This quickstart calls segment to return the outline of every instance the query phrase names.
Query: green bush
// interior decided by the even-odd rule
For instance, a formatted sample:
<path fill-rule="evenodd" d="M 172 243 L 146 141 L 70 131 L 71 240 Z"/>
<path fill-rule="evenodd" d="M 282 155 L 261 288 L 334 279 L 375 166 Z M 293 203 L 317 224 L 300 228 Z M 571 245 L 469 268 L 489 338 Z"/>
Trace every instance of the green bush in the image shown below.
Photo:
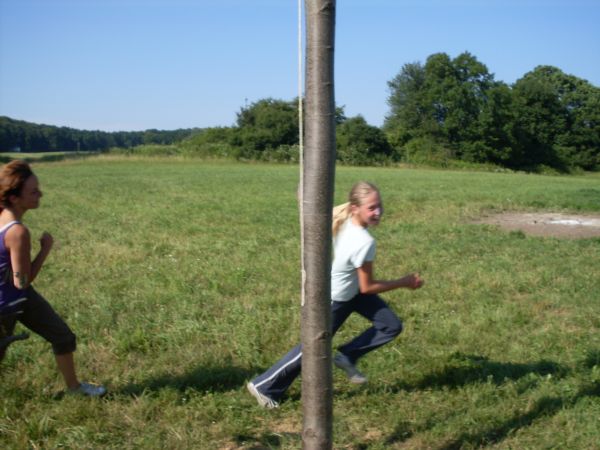
<path fill-rule="evenodd" d="M 446 167 L 454 156 L 452 150 L 436 142 L 433 138 L 427 137 L 420 137 L 411 140 L 398 151 L 402 156 L 402 161 L 407 163 L 430 164 L 438 166 Z"/>
<path fill-rule="evenodd" d="M 177 145 L 170 145 L 148 144 L 146 145 L 141 145 L 129 148 L 112 148 L 107 153 L 116 154 L 142 156 L 172 156 L 181 154 L 181 147 Z"/>

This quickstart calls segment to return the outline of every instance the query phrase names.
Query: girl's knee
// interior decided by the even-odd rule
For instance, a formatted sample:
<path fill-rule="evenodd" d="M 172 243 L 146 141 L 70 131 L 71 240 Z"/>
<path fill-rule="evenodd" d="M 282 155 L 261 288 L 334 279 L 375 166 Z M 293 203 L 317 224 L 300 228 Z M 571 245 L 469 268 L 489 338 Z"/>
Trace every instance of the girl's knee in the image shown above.
<path fill-rule="evenodd" d="M 383 331 L 391 337 L 393 338 L 399 335 L 403 330 L 403 325 L 402 321 L 396 318 L 395 320 L 391 321 L 389 321 L 383 329 L 382 331 Z"/>

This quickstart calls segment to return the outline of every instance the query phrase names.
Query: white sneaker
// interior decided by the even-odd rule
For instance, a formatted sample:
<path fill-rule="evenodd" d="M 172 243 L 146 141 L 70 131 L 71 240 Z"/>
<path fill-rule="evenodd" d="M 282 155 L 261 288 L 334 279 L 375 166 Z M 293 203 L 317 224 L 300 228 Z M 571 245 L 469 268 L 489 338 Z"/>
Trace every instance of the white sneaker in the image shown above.
<path fill-rule="evenodd" d="M 68 391 L 69 394 L 77 395 L 81 395 L 89 397 L 101 397 L 105 395 L 107 391 L 105 387 L 100 385 L 96 385 L 89 383 L 85 382 L 81 382 L 78 388 L 70 389 Z"/>
<path fill-rule="evenodd" d="M 363 384 L 367 382 L 367 377 L 358 370 L 355 365 L 351 363 L 347 356 L 339 352 L 337 352 L 334 358 L 334 364 L 339 368 L 345 371 L 345 372 L 348 377 L 350 382 L 354 384 Z"/>
<path fill-rule="evenodd" d="M 271 398 L 259 392 L 252 382 L 248 382 L 246 386 L 251 395 L 253 395 L 259 404 L 261 406 L 268 409 L 279 408 L 279 403 Z"/>

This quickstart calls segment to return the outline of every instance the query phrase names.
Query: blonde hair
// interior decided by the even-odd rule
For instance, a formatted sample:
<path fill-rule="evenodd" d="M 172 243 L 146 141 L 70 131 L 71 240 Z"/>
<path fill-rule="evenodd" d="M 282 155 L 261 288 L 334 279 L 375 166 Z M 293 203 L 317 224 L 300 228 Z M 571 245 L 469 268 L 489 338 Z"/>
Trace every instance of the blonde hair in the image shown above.
<path fill-rule="evenodd" d="M 334 237 L 336 236 L 342 225 L 351 217 L 351 206 L 360 206 L 364 198 L 374 192 L 379 192 L 378 188 L 373 184 L 365 181 L 360 181 L 353 185 L 348 197 L 349 201 L 345 203 L 335 206 L 333 209 L 332 232 Z"/>

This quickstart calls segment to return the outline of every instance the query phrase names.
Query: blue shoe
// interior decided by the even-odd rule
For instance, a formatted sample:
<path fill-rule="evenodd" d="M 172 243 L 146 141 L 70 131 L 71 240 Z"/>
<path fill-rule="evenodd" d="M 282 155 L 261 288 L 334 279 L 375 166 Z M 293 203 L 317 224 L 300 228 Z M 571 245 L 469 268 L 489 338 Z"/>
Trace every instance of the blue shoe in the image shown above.
<path fill-rule="evenodd" d="M 90 397 L 101 397 L 103 396 L 108 392 L 104 386 L 91 384 L 86 382 L 81 382 L 78 388 L 68 389 L 68 393 L 72 395 L 80 395 Z"/>

